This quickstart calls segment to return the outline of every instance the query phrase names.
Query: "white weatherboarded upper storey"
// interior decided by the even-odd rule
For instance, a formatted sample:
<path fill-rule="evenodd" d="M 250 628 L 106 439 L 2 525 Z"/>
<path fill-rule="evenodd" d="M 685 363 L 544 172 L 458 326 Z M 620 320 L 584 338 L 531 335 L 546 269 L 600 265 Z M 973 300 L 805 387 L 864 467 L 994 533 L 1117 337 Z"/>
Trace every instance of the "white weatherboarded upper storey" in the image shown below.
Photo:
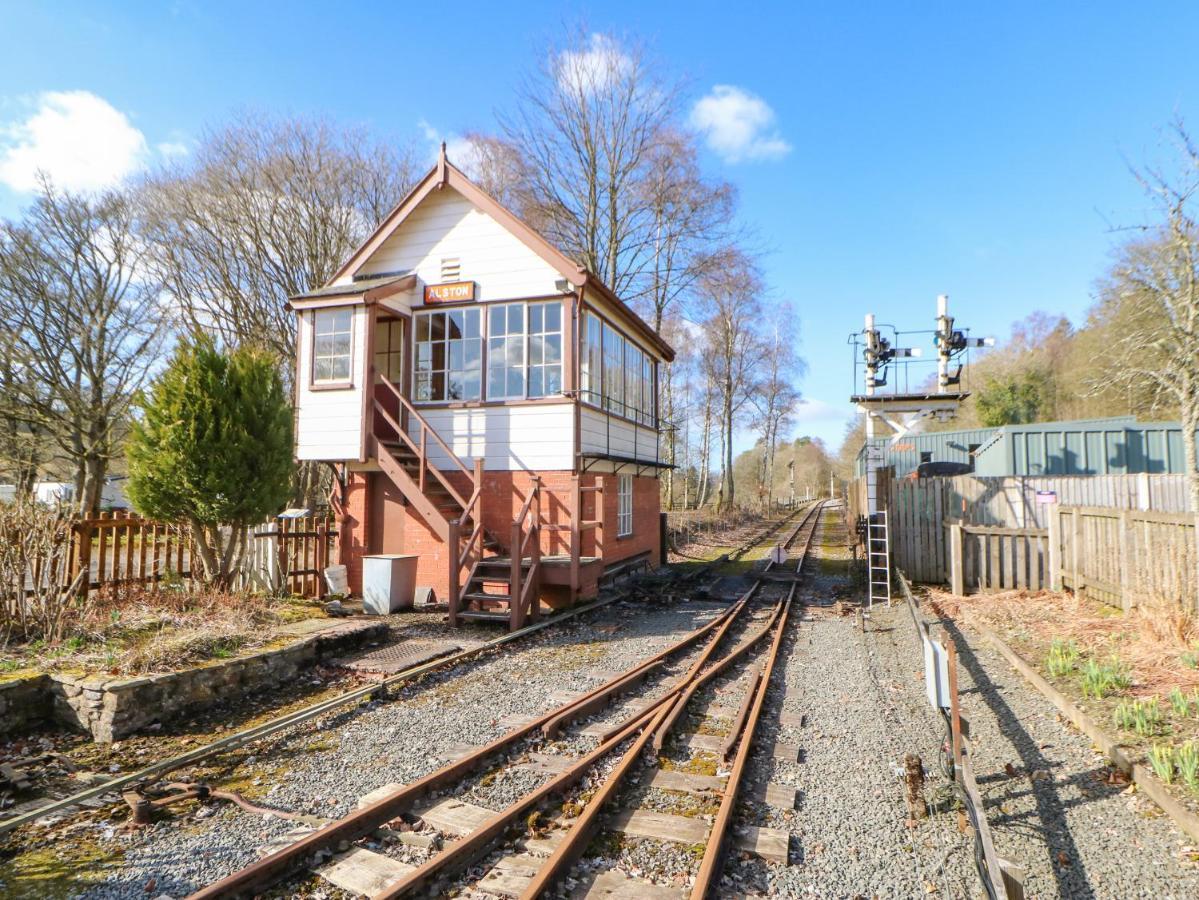
<path fill-rule="evenodd" d="M 476 300 L 485 301 L 528 298 L 559 293 L 554 283 L 562 276 L 511 232 L 452 187 L 447 186 L 428 195 L 366 261 L 358 271 L 359 276 L 397 272 L 414 272 L 423 284 L 436 284 L 442 281 L 441 266 L 444 259 L 458 259 L 461 264 L 460 279 L 477 283 Z M 344 277 L 337 283 L 349 283 L 349 277 Z"/>

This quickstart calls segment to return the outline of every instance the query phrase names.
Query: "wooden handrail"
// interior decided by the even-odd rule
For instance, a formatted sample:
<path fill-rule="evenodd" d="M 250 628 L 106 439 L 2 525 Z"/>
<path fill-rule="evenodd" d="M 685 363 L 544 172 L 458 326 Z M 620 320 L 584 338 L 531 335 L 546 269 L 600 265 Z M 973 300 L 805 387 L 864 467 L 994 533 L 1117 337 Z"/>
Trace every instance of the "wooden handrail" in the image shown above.
<path fill-rule="evenodd" d="M 434 429 L 429 425 L 427 421 L 419 411 L 388 378 L 382 378 L 381 383 L 389 388 L 406 411 L 419 422 L 423 431 L 429 434 L 455 466 L 464 474 L 473 479 L 473 474 L 471 470 L 456 454 Z M 412 445 L 414 450 L 416 445 Z"/>
<path fill-rule="evenodd" d="M 421 447 L 401 428 L 399 424 L 376 398 L 373 402 L 375 410 L 383 417 L 387 424 L 400 433 L 404 440 L 417 455 L 420 466 L 419 480 L 422 493 L 424 489 L 424 475 L 426 468 L 436 478 L 458 504 L 465 509 L 466 501 L 440 469 L 429 464 L 426 457 L 421 453 Z M 426 424 L 422 423 L 422 429 L 427 428 Z"/>

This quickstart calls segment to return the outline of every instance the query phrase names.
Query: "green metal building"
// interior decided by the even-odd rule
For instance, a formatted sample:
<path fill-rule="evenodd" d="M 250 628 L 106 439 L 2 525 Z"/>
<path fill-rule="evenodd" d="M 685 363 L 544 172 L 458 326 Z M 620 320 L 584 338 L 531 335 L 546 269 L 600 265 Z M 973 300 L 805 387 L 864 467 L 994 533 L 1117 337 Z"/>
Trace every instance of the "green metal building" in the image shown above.
<path fill-rule="evenodd" d="M 894 468 L 894 477 L 905 477 L 914 473 L 922 462 L 952 462 L 973 465 L 975 474 L 982 476 L 1094 475 L 1147 473 L 1154 474 L 1181 473 L 1185 471 L 1181 428 L 1177 423 L 1137 422 L 1134 416 L 1117 417 L 909 434 L 893 442 L 891 438 L 876 438 L 873 443 L 884 451 L 884 465 Z M 858 476 L 865 474 L 865 445 L 856 459 Z"/>
<path fill-rule="evenodd" d="M 1186 472 L 1181 427 L 1176 423 L 1138 422 L 1132 417 L 1111 419 L 1004 426 L 998 429 L 975 453 L 975 474 L 986 476 L 1020 475 L 1029 476 L 1047 475 L 1174 474 Z"/>

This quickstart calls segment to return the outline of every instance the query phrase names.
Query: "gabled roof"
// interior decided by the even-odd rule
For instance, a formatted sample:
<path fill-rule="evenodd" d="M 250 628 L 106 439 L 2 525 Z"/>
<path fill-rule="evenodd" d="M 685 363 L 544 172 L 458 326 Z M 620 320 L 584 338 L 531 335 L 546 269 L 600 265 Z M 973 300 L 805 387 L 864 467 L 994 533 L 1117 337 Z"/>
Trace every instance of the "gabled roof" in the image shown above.
<path fill-rule="evenodd" d="M 337 280 L 356 272 L 430 193 L 448 186 L 459 192 L 476 207 L 487 213 L 566 279 L 581 289 L 593 290 L 615 306 L 631 326 L 669 361 L 675 359 L 673 348 L 595 275 L 569 258 L 505 207 L 472 182 L 465 174 L 448 161 L 443 142 L 437 164 L 388 215 L 365 242 L 356 250 L 322 290 L 355 287 L 351 285 L 333 285 Z"/>

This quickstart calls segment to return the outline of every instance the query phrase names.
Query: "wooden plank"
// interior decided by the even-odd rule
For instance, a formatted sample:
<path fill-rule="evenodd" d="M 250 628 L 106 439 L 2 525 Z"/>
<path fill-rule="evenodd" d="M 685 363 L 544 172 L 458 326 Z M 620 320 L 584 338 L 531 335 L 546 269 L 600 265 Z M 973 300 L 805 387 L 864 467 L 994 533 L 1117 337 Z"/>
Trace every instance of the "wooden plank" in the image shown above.
<path fill-rule="evenodd" d="M 514 856 L 502 857 L 484 876 L 478 883 L 478 887 L 490 893 L 507 897 L 518 897 L 522 896 L 545 861 L 544 857 L 527 853 L 523 853 Z"/>
<path fill-rule="evenodd" d="M 1032 538 L 1028 536 L 1014 536 L 1012 540 L 1014 544 L 1015 556 L 1015 571 L 1014 586 L 1018 589 L 1026 589 L 1028 585 L 1027 569 L 1028 565 L 1028 545 Z"/>
<path fill-rule="evenodd" d="M 787 831 L 780 829 L 752 826 L 735 828 L 734 843 L 738 849 L 751 853 L 769 862 L 785 866 L 789 861 L 789 847 L 790 837 Z"/>
<path fill-rule="evenodd" d="M 718 792 L 724 789 L 726 779 L 715 776 L 711 776 L 678 771 L 669 771 L 656 768 L 649 784 L 653 788 L 698 794 L 708 792 Z"/>
<path fill-rule="evenodd" d="M 631 876 L 618 869 L 609 869 L 601 872 L 585 876 L 571 897 L 577 900 L 595 900 L 599 898 L 606 900 L 682 900 L 689 895 L 685 889 L 658 885 Z"/>
<path fill-rule="evenodd" d="M 531 752 L 528 761 L 517 763 L 518 767 L 545 774 L 558 774 L 564 771 L 574 760 L 570 757 L 560 754 L 550 754 Z"/>
<path fill-rule="evenodd" d="M 403 784 L 392 782 L 384 785 L 368 793 L 360 798 L 357 805 L 359 809 L 365 808 L 399 790 L 405 786 Z"/>
<path fill-rule="evenodd" d="M 781 809 L 795 809 L 797 805 L 799 790 L 793 787 L 769 782 L 760 791 L 761 799 L 770 806 Z"/>
<path fill-rule="evenodd" d="M 616 815 L 611 824 L 611 829 L 631 836 L 692 845 L 705 843 L 709 832 L 708 823 L 692 817 L 674 815 L 639 809 L 625 809 Z"/>
<path fill-rule="evenodd" d="M 1000 539 L 998 535 L 988 535 L 986 539 L 988 543 L 988 553 L 989 561 L 987 579 L 987 590 L 998 590 L 1000 582 L 999 570 L 1000 550 L 999 545 Z"/>
<path fill-rule="evenodd" d="M 458 835 L 465 835 L 479 827 L 495 815 L 493 811 L 465 802 L 450 798 L 442 800 L 427 808 L 418 808 L 415 812 L 425 823 L 443 832 Z"/>
<path fill-rule="evenodd" d="M 323 879 L 338 888 L 358 895 L 373 896 L 382 891 L 412 871 L 415 867 L 379 853 L 360 848 L 355 848 L 336 858 L 334 862 L 317 870 L 317 874 Z"/>
<path fill-rule="evenodd" d="M 695 734 L 690 734 L 682 746 L 686 749 L 692 751 L 717 752 L 723 747 L 723 737 L 715 735 Z"/>

